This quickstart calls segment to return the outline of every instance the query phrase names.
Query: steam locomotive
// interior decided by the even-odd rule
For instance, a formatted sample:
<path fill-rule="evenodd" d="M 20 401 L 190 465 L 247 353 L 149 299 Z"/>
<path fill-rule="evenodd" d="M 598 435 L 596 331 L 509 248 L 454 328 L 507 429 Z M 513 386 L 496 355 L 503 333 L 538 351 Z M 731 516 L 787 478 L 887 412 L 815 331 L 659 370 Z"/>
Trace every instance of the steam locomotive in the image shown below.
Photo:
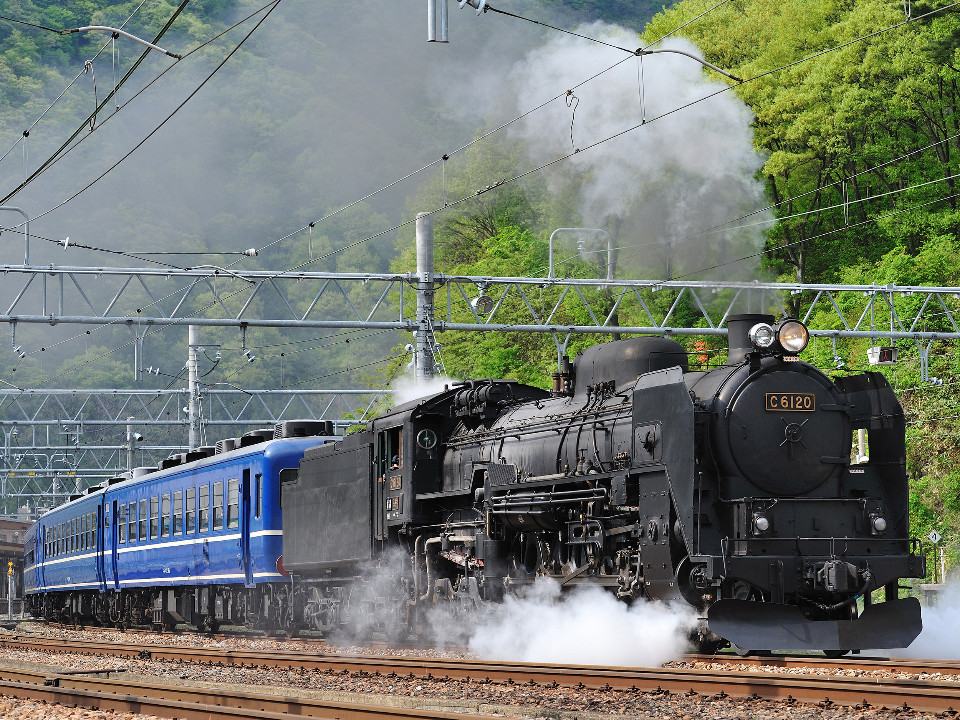
<path fill-rule="evenodd" d="M 688 602 L 705 616 L 695 642 L 707 651 L 729 643 L 742 650 L 817 649 L 833 654 L 865 648 L 907 647 L 922 630 L 918 600 L 899 597 L 899 579 L 924 577 L 925 565 L 919 542 L 909 537 L 904 412 L 883 375 L 872 372 L 832 380 L 798 357 L 810 337 L 802 322 L 743 314 L 728 319 L 730 349 L 726 366 L 691 373 L 683 346 L 669 338 L 639 337 L 593 346 L 555 375 L 552 393 L 506 380 L 469 381 L 396 408 L 345 439 L 307 449 L 297 474 L 283 481 L 283 565 L 295 578 L 289 623 L 330 631 L 393 607 L 376 621 L 385 630 L 402 634 L 417 627 L 431 608 L 447 601 L 466 611 L 524 590 L 539 577 L 551 577 L 563 587 L 597 583 L 629 602 L 643 598 Z M 372 583 L 370 570 L 394 548 L 401 549 L 402 561 L 390 582 Z M 869 436 L 870 461 L 851 463 L 852 435 L 862 428 Z"/>
<path fill-rule="evenodd" d="M 732 644 L 742 651 L 814 649 L 834 654 L 866 648 L 907 647 L 922 629 L 918 600 L 900 597 L 899 581 L 926 575 L 920 543 L 909 537 L 904 418 L 897 398 L 882 374 L 870 372 L 832 380 L 798 357 L 809 339 L 803 323 L 760 315 L 731 316 L 727 365 L 690 372 L 684 346 L 668 338 L 639 337 L 593 346 L 555 374 L 552 392 L 506 380 L 472 380 L 395 408 L 344 439 L 322 423 L 290 423 L 225 442 L 217 452 L 187 454 L 133 479 L 116 478 L 42 517 L 27 536 L 24 583 L 32 612 L 51 618 L 168 627 L 183 621 L 209 630 L 225 622 L 281 631 L 364 629 L 399 637 L 420 631 L 438 605 L 469 616 L 512 593 L 524 593 L 543 576 L 566 588 L 586 583 L 599 584 L 626 602 L 654 599 L 688 603 L 704 618 L 693 639 L 702 651 Z M 869 435 L 869 461 L 851 463 L 852 438 L 859 429 Z"/>

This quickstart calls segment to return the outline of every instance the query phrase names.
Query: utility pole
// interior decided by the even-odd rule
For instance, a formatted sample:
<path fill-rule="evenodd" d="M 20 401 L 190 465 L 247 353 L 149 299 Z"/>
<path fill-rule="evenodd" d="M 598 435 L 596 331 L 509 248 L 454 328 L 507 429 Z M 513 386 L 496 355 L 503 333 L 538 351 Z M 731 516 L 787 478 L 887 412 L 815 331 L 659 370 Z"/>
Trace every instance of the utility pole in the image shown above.
<path fill-rule="evenodd" d="M 142 435 L 134 431 L 132 421 L 136 418 L 131 416 L 127 418 L 126 435 L 127 444 L 126 453 L 127 458 L 126 461 L 127 472 L 131 478 L 133 475 L 133 470 L 136 464 L 135 459 L 135 455 L 137 443 L 143 439 Z"/>
<path fill-rule="evenodd" d="M 189 423 L 188 440 L 188 451 L 193 451 L 198 447 L 199 429 L 199 391 L 197 351 L 199 343 L 198 337 L 199 327 L 191 324 L 188 328 L 188 357 L 187 361 L 188 381 L 188 419 Z"/>
<path fill-rule="evenodd" d="M 433 219 L 430 213 L 418 213 L 416 220 L 417 282 L 417 306 L 416 315 L 417 327 L 414 344 L 415 360 L 414 368 L 416 380 L 425 380 L 434 377 L 434 290 L 434 272 Z"/>
<path fill-rule="evenodd" d="M 428 42 L 433 42 L 448 43 L 448 0 L 427 0 L 427 28 Z"/>

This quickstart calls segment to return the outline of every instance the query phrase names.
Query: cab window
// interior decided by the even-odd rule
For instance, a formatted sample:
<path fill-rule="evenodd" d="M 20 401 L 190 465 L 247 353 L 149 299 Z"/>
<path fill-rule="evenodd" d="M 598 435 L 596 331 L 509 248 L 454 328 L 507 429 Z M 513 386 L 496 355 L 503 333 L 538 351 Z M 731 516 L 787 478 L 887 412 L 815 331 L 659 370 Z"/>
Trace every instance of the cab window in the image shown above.
<path fill-rule="evenodd" d="M 399 470 L 403 465 L 404 460 L 402 448 L 402 433 L 400 427 L 388 429 L 379 433 L 378 440 L 379 476 L 384 477 L 388 472 Z"/>

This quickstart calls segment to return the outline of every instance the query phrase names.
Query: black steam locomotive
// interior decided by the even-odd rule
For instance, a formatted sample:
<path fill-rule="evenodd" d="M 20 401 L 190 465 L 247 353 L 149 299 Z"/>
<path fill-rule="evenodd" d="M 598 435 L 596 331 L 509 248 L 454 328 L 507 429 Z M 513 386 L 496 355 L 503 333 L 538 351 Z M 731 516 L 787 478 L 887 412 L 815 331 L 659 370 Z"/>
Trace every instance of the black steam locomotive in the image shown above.
<path fill-rule="evenodd" d="M 909 537 L 903 412 L 884 376 L 871 372 L 832 380 L 797 357 L 809 340 L 802 322 L 744 314 L 729 319 L 730 352 L 726 366 L 690 373 L 684 347 L 670 339 L 640 337 L 594 346 L 555 375 L 552 393 L 506 380 L 469 381 L 395 409 L 344 440 L 308 449 L 295 477 L 282 483 L 283 563 L 296 589 L 287 622 L 327 631 L 377 616 L 383 630 L 402 635 L 417 628 L 426 609 L 448 601 L 465 612 L 523 589 L 543 575 L 565 587 L 595 582 L 627 601 L 642 598 L 687 601 L 706 617 L 697 639 L 702 650 L 730 643 L 743 650 L 818 649 L 830 652 L 909 645 L 922 629 L 917 599 L 899 599 L 899 580 L 926 574 L 920 544 Z M 869 435 L 870 461 L 851 464 L 852 437 L 861 428 Z M 373 571 L 396 547 L 400 552 L 389 582 L 373 582 Z"/>

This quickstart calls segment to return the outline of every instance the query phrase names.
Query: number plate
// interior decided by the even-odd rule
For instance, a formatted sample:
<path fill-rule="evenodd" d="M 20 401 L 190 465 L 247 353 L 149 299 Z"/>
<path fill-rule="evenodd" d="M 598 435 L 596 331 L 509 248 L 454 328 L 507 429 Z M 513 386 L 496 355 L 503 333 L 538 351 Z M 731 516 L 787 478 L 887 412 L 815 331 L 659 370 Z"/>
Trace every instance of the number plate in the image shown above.
<path fill-rule="evenodd" d="M 780 412 L 785 411 L 797 411 L 810 412 L 815 411 L 815 395 L 811 393 L 765 393 L 765 409 L 768 411 Z"/>

